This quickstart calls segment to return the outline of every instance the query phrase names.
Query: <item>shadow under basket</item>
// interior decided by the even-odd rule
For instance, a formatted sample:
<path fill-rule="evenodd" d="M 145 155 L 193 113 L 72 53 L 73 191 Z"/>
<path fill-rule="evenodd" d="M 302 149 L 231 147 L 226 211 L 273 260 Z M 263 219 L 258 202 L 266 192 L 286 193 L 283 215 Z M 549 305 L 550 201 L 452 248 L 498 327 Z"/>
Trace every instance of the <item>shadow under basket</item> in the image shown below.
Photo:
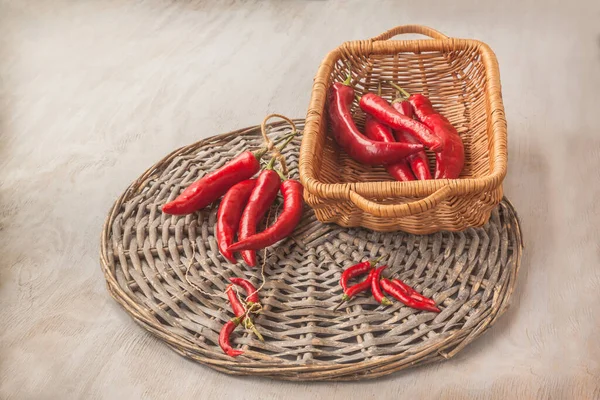
<path fill-rule="evenodd" d="M 483 225 L 489 218 L 491 212 L 502 199 L 502 184 L 507 168 L 507 134 L 497 61 L 491 49 L 484 43 L 474 40 L 450 38 L 430 28 L 412 25 L 398 27 L 370 40 L 347 42 L 328 54 L 320 66 L 314 81 L 311 100 L 307 114 L 299 162 L 300 178 L 305 188 L 305 200 L 313 209 L 318 219 L 323 222 L 333 222 L 345 227 L 360 226 L 378 231 L 390 231 L 401 230 L 415 234 L 426 234 L 443 230 L 458 231 Z M 444 115 L 457 129 L 465 147 L 465 165 L 459 179 L 400 182 L 394 181 L 382 166 L 368 166 L 356 162 L 337 146 L 329 129 L 326 109 L 327 91 L 334 82 L 343 82 L 349 74 L 357 95 L 376 91 L 381 84 L 382 96 L 389 101 L 395 98 L 396 91 L 388 82 L 394 82 L 411 93 L 421 93 L 429 97 L 437 111 Z M 393 36 L 405 33 L 418 33 L 434 38 L 423 40 L 388 40 Z M 352 106 L 353 117 L 362 131 L 365 117 L 356 100 Z M 434 154 L 428 153 L 432 171 L 435 163 Z"/>

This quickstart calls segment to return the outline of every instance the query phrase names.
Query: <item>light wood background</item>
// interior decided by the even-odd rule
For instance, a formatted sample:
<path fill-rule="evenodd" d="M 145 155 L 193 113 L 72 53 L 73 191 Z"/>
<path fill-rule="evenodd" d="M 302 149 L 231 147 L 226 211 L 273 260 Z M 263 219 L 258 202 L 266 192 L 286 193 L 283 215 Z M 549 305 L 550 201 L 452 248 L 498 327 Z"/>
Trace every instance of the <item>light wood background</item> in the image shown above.
<path fill-rule="evenodd" d="M 0 0 L 0 399 L 8 399 L 354 399 L 459 399 L 600 398 L 600 210 L 600 1 L 458 0 L 444 2 L 431 0 L 386 2 L 298 1 L 291 0 L 248 2 L 220 1 L 48 1 Z M 259 123 L 268 112 L 304 117 L 314 75 L 326 52 L 346 40 L 370 38 L 395 25 L 420 22 L 453 36 L 479 39 L 489 44 L 498 55 L 509 129 L 510 161 L 504 190 L 521 214 L 526 250 L 512 307 L 489 332 L 450 361 L 407 371 L 369 383 L 297 384 L 250 378 L 232 378 L 183 359 L 136 325 L 107 294 L 98 261 L 100 229 L 113 200 L 145 169 L 173 149 L 205 137 Z"/>

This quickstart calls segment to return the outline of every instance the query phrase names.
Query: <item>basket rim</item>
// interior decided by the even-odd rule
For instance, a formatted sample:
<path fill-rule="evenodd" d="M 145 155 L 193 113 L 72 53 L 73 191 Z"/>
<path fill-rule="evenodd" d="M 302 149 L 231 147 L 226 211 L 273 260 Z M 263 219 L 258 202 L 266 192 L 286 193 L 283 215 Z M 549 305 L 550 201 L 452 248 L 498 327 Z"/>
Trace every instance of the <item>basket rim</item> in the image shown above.
<path fill-rule="evenodd" d="M 472 39 L 447 38 L 449 39 L 383 40 L 367 40 L 346 42 L 327 54 L 320 66 L 314 80 L 302 143 L 300 151 L 299 166 L 300 179 L 306 190 L 317 197 L 338 200 L 350 200 L 352 192 L 373 198 L 394 196 L 403 197 L 415 197 L 428 196 L 449 185 L 454 195 L 474 194 L 492 190 L 500 186 L 507 172 L 507 129 L 501 92 L 501 87 L 497 59 L 490 47 L 483 42 Z M 447 179 L 403 182 L 393 181 L 330 183 L 319 181 L 313 160 L 315 156 L 315 143 L 319 135 L 321 119 L 325 117 L 325 109 L 326 93 L 330 83 L 330 77 L 335 64 L 344 53 L 350 49 L 363 54 L 395 54 L 400 52 L 447 51 L 451 49 L 462 49 L 467 47 L 476 48 L 480 53 L 486 76 L 485 86 L 486 90 L 485 94 L 490 104 L 490 109 L 487 114 L 490 119 L 491 133 L 487 138 L 492 144 L 494 158 L 490 160 L 490 173 L 486 176 L 478 178 Z M 431 28 L 419 27 L 424 30 Z"/>

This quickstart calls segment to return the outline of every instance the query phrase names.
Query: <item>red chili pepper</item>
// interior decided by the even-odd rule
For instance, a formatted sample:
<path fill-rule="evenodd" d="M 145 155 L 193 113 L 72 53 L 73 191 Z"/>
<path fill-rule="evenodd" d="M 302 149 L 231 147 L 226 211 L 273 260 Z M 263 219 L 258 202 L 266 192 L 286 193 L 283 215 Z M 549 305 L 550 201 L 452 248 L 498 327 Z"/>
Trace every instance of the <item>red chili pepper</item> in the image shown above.
<path fill-rule="evenodd" d="M 415 299 L 409 296 L 407 292 L 401 287 L 389 280 L 385 278 L 381 280 L 381 285 L 382 289 L 395 298 L 404 304 L 412 308 L 434 312 L 440 312 L 439 308 L 432 304 Z"/>
<path fill-rule="evenodd" d="M 391 143 L 395 142 L 394 138 L 391 131 L 387 126 L 370 116 L 367 116 L 365 124 L 365 133 L 368 138 L 377 141 Z M 401 159 L 395 163 L 387 165 L 386 169 L 393 178 L 399 181 L 411 181 L 416 179 L 408 163 L 407 159 Z M 412 155 L 407 156 L 411 157 Z"/>
<path fill-rule="evenodd" d="M 429 168 L 428 160 L 425 151 L 421 151 L 407 156 L 407 160 L 416 178 L 420 180 L 427 180 L 432 178 Z M 412 105 L 408 101 L 398 98 L 392 102 L 392 106 L 400 113 L 410 118 L 413 118 L 414 112 Z M 418 143 L 416 139 L 410 134 L 402 130 L 396 130 L 394 133 L 395 139 L 399 142 L 414 143 Z"/>
<path fill-rule="evenodd" d="M 396 130 L 403 130 L 411 134 L 421 143 L 428 147 L 433 151 L 438 152 L 442 150 L 444 144 L 442 140 L 433 134 L 433 132 L 425 125 L 396 111 L 386 100 L 373 93 L 367 93 L 360 98 L 359 104 L 362 110 L 371 115 L 381 122 Z"/>
<path fill-rule="evenodd" d="M 371 280 L 371 289 L 373 296 L 377 302 L 384 306 L 388 306 L 392 304 L 390 300 L 385 297 L 381 289 L 380 282 L 381 274 L 386 267 L 388 266 L 384 265 L 370 272 Z"/>
<path fill-rule="evenodd" d="M 244 307 L 233 288 L 231 284 L 227 286 L 226 292 L 234 313 L 236 317 L 241 318 L 245 328 L 252 330 L 259 339 L 259 340 L 264 341 L 264 339 L 260 333 L 256 328 L 251 319 L 247 316 L 248 312 Z"/>
<path fill-rule="evenodd" d="M 361 163 L 370 165 L 389 164 L 394 163 L 410 154 L 414 153 L 423 149 L 421 145 L 416 144 L 398 143 L 385 143 L 372 140 L 364 136 L 355 125 L 350 112 L 350 106 L 354 98 L 354 89 L 346 84 L 336 82 L 332 86 L 329 92 L 328 105 L 328 113 L 332 131 L 336 141 L 352 158 Z"/>
<path fill-rule="evenodd" d="M 429 99 L 421 94 L 412 94 L 409 99 L 415 110 L 417 118 L 433 131 L 436 136 L 443 140 L 444 144 L 444 148 L 441 152 L 436 154 L 436 158 L 435 179 L 455 179 L 459 177 L 464 165 L 464 148 L 463 143 L 457 131 L 451 123 L 443 116 L 435 111 Z"/>
<path fill-rule="evenodd" d="M 436 304 L 434 300 L 423 295 L 418 292 L 408 285 L 402 281 L 398 279 L 393 279 L 392 282 L 396 284 L 404 290 L 405 290 L 410 297 L 416 300 L 423 301 L 435 306 Z"/>
<path fill-rule="evenodd" d="M 236 263 L 236 260 L 232 252 L 227 249 L 233 242 L 245 207 L 256 184 L 256 179 L 249 179 L 236 184 L 227 191 L 220 204 L 218 209 L 216 229 L 216 237 L 219 249 L 222 255 L 232 263 Z"/>
<path fill-rule="evenodd" d="M 367 278 L 363 281 L 354 285 L 344 289 L 344 294 L 342 295 L 342 299 L 340 303 L 334 307 L 333 311 L 337 310 L 343 303 L 348 301 L 356 295 L 362 292 L 369 290 L 371 286 L 371 279 L 372 277 L 370 273 Z"/>
<path fill-rule="evenodd" d="M 243 241 L 256 233 L 257 226 L 264 217 L 274 201 L 278 193 L 281 182 L 279 175 L 273 169 L 264 169 L 257 179 L 257 183 L 243 212 L 240 222 L 238 236 L 238 241 Z M 255 267 L 257 263 L 255 250 L 242 251 L 242 256 L 245 262 L 251 267 Z"/>
<path fill-rule="evenodd" d="M 248 280 L 241 278 L 233 277 L 229 279 L 232 283 L 242 288 L 246 291 L 247 296 L 247 302 L 249 306 L 253 303 L 259 304 L 258 292 L 254 285 Z"/>
<path fill-rule="evenodd" d="M 230 246 L 229 251 L 255 250 L 270 246 L 291 234 L 301 219 L 303 207 L 302 199 L 303 187 L 298 181 L 292 180 L 286 180 L 281 185 L 281 190 L 284 200 L 283 210 L 274 224 L 269 227 L 262 232 L 251 236 Z"/>
<path fill-rule="evenodd" d="M 222 196 L 230 188 L 235 184 L 250 178 L 261 169 L 259 161 L 269 149 L 264 148 L 255 152 L 245 151 L 233 159 L 217 170 L 207 174 L 187 187 L 179 196 L 172 201 L 163 205 L 162 208 L 163 213 L 174 215 L 182 215 L 189 214 L 204 208 Z M 274 143 L 286 142 L 279 148 L 280 151 L 294 136 L 293 134 L 281 138 Z"/>
<path fill-rule="evenodd" d="M 348 287 L 348 281 L 353 278 L 364 274 L 370 271 L 384 256 L 382 256 L 377 259 L 373 261 L 369 260 L 356 264 L 347 268 L 342 274 L 340 280 L 340 284 L 345 293 Z"/>
<path fill-rule="evenodd" d="M 232 357 L 236 357 L 244 353 L 242 351 L 233 349 L 230 343 L 230 335 L 235 329 L 239 323 L 239 320 L 236 318 L 225 323 L 220 332 L 219 337 L 219 344 L 223 351 L 228 355 Z"/>

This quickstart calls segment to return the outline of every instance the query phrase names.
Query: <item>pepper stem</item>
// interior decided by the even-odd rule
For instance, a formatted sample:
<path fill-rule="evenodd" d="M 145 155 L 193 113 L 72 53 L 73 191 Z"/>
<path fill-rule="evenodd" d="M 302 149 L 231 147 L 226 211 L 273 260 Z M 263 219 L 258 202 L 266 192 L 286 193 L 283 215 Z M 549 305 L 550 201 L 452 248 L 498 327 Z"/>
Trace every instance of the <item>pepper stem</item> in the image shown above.
<path fill-rule="evenodd" d="M 385 254 L 372 261 L 370 261 L 371 267 L 375 266 L 386 256 Z"/>
<path fill-rule="evenodd" d="M 264 342 L 264 338 L 257 329 L 251 320 L 247 317 L 244 321 L 246 330 L 247 329 L 250 329 L 257 337 L 261 342 Z"/>
<path fill-rule="evenodd" d="M 280 144 L 285 141 L 286 142 L 282 147 L 277 149 L 280 151 L 295 137 L 296 134 L 297 133 L 293 132 L 280 138 L 274 141 L 275 146 L 276 145 Z M 262 147 L 262 148 L 254 152 L 253 153 L 258 160 L 259 160 L 270 150 L 266 147 Z"/>
<path fill-rule="evenodd" d="M 357 101 L 358 102 L 360 103 L 362 96 L 360 96 L 357 94 L 355 94 L 355 97 Z"/>
<path fill-rule="evenodd" d="M 390 81 L 387 82 L 400 93 L 402 97 L 406 98 L 410 97 L 410 93 L 409 93 L 398 85 Z"/>
<path fill-rule="evenodd" d="M 351 65 L 350 63 L 346 63 L 346 64 L 348 68 L 348 74 L 346 78 L 342 83 L 343 84 L 347 86 L 350 86 L 352 76 L 351 75 Z"/>
<path fill-rule="evenodd" d="M 393 304 L 392 303 L 389 299 L 386 298 L 388 297 L 383 297 L 381 301 L 381 305 L 385 306 L 389 306 Z"/>

